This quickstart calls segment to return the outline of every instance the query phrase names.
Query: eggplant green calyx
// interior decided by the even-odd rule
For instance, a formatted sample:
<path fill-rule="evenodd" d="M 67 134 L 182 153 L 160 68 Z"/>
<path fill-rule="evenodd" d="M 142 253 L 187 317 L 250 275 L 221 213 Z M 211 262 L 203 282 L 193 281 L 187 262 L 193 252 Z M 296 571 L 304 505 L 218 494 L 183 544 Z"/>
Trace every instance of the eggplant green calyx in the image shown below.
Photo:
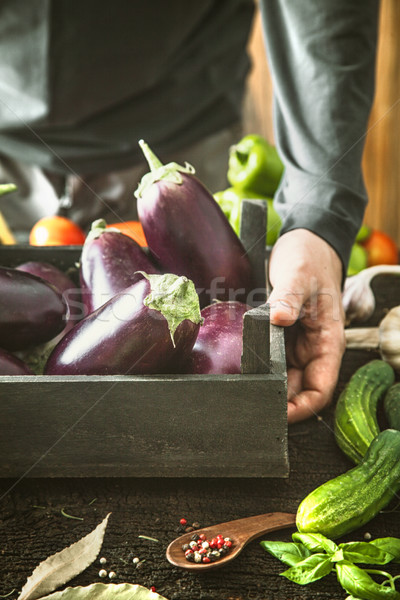
<path fill-rule="evenodd" d="M 163 165 L 144 140 L 140 140 L 139 144 L 142 150 L 150 168 L 150 171 L 142 177 L 137 189 L 134 194 L 137 198 L 141 197 L 146 189 L 156 182 L 162 180 L 180 185 L 184 182 L 181 173 L 194 174 L 195 170 L 193 166 L 186 162 L 184 167 L 174 162 Z"/>
<path fill-rule="evenodd" d="M 0 184 L 0 196 L 11 192 L 16 190 L 17 188 L 18 187 L 14 184 L 11 183 L 7 184 Z"/>
<path fill-rule="evenodd" d="M 193 281 L 184 276 L 180 276 L 173 274 L 149 274 L 139 271 L 150 283 L 151 292 L 145 298 L 143 302 L 149 308 L 157 311 L 161 313 L 167 321 L 173 345 L 175 347 L 174 335 L 177 328 L 185 319 L 189 320 L 196 324 L 201 324 L 203 321 L 200 310 L 199 298 L 194 285 Z"/>
<path fill-rule="evenodd" d="M 103 219 L 98 219 L 94 221 L 93 221 L 91 225 L 90 231 L 88 233 L 85 240 L 89 241 L 98 238 L 101 234 L 105 232 L 107 228 L 107 224 L 105 220 Z"/>
<path fill-rule="evenodd" d="M 93 221 L 91 225 L 90 231 L 88 233 L 86 237 L 86 241 L 97 239 L 102 234 L 106 231 L 109 232 L 115 232 L 121 234 L 120 230 L 114 227 L 108 227 L 107 222 L 103 219 L 98 219 Z"/>

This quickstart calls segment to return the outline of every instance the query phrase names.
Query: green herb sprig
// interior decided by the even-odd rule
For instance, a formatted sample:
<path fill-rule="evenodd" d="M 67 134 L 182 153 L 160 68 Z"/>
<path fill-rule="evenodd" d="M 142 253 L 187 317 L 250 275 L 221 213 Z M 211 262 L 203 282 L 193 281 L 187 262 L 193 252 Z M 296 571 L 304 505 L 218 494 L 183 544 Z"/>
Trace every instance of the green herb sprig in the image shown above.
<path fill-rule="evenodd" d="M 368 542 L 352 542 L 337 544 L 321 534 L 305 534 L 297 532 L 292 535 L 293 542 L 263 541 L 259 543 L 268 552 L 290 568 L 280 574 L 296 584 L 305 585 L 315 581 L 335 571 L 339 583 L 346 592 L 351 595 L 346 600 L 400 600 L 400 592 L 396 590 L 395 581 L 400 579 L 400 575 L 394 576 L 387 572 L 379 569 L 358 566 L 358 562 L 364 565 L 385 565 L 391 562 L 400 563 L 400 539 L 392 537 L 379 538 Z M 371 576 L 378 576 L 384 580 L 379 583 Z"/>

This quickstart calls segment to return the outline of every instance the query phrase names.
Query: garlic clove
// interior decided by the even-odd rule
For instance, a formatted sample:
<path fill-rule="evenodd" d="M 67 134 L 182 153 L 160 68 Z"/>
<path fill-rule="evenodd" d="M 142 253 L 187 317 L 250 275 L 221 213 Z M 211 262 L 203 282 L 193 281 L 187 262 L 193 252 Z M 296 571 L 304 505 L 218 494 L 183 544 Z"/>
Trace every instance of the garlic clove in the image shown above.
<path fill-rule="evenodd" d="M 392 366 L 395 370 L 400 370 L 400 306 L 393 307 L 382 320 L 379 326 L 380 350 L 382 358 Z"/>
<path fill-rule="evenodd" d="M 400 265 L 377 265 L 363 270 L 353 276 L 346 278 L 342 295 L 342 302 L 345 313 L 347 326 L 353 322 L 363 322 L 370 318 L 374 311 L 376 306 L 375 297 L 371 287 L 371 281 L 375 276 L 383 274 L 395 274 L 400 275 Z"/>

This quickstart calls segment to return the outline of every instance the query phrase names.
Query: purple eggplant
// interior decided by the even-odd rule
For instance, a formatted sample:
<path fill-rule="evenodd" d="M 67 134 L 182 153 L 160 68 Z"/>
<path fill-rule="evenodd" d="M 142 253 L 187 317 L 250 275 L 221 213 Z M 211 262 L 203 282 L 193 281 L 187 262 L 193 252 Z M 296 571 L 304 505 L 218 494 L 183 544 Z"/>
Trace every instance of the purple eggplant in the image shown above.
<path fill-rule="evenodd" d="M 93 222 L 91 229 L 82 248 L 80 263 L 80 282 L 83 301 L 86 308 L 86 315 L 94 311 L 114 296 L 140 280 L 143 276 L 137 271 L 143 271 L 150 274 L 160 273 L 149 257 L 137 242 L 117 230 L 106 229 L 106 222 L 100 219 Z"/>
<path fill-rule="evenodd" d="M 205 306 L 215 299 L 244 301 L 255 286 L 250 262 L 241 242 L 233 230 L 223 212 L 207 188 L 195 177 L 193 168 L 189 165 L 181 167 L 175 163 L 162 164 L 145 143 L 139 142 L 151 169 L 143 178 L 136 192 L 138 214 L 150 249 L 163 270 L 185 276 L 193 280 L 200 297 L 201 306 Z"/>
<path fill-rule="evenodd" d="M 118 294 L 75 326 L 59 343 L 50 355 L 45 368 L 45 374 L 64 375 L 88 375 L 141 374 L 164 373 L 171 367 L 181 362 L 190 352 L 196 340 L 202 319 L 200 312 L 199 300 L 193 283 L 185 277 L 181 277 L 171 274 L 143 274 L 143 279 Z"/>
<path fill-rule="evenodd" d="M 26 363 L 12 354 L 6 351 L 7 350 L 0 349 L 0 376 L 9 375 L 13 376 L 16 375 L 33 375 L 32 371 Z"/>
<path fill-rule="evenodd" d="M 62 295 L 56 287 L 40 278 L 25 272 L 12 268 L 0 267 L 0 347 L 9 351 L 24 350 L 51 340 L 64 329 L 69 313 L 68 305 Z"/>
<path fill-rule="evenodd" d="M 26 272 L 41 278 L 49 282 L 53 285 L 61 292 L 69 307 L 69 317 L 64 329 L 59 335 L 63 335 L 68 331 L 84 316 L 83 309 L 80 297 L 80 291 L 70 277 L 58 268 L 50 263 L 37 261 L 29 261 L 16 266 L 18 270 Z"/>
<path fill-rule="evenodd" d="M 215 303 L 204 308 L 201 313 L 204 320 L 195 344 L 184 368 L 185 373 L 198 374 L 241 374 L 241 359 L 243 344 L 242 338 L 243 330 L 243 316 L 251 307 L 243 303 L 235 301 L 225 301 Z"/>

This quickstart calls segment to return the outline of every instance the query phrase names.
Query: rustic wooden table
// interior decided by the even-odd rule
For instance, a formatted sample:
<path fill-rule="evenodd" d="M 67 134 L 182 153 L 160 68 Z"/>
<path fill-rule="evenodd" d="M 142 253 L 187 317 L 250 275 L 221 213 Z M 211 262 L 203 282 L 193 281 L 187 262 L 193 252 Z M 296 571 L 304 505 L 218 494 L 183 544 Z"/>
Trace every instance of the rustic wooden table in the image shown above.
<path fill-rule="evenodd" d="M 333 405 L 320 416 L 289 428 L 290 476 L 286 479 L 112 479 L 46 479 L 0 480 L 0 595 L 15 600 L 27 578 L 38 563 L 88 533 L 111 511 L 101 554 L 107 558 L 106 569 L 116 571 L 114 583 L 131 582 L 154 588 L 169 600 L 242 600 L 319 599 L 346 598 L 333 574 L 304 588 L 279 577 L 283 565 L 264 551 L 256 540 L 250 543 L 238 558 L 225 567 L 200 574 L 184 571 L 170 565 L 165 558 L 165 551 L 169 542 L 179 534 L 179 519 L 185 517 L 189 523 L 196 522 L 203 526 L 272 511 L 294 512 L 302 498 L 318 485 L 348 469 L 352 466 L 336 445 L 332 431 Z M 363 528 L 348 536 L 349 540 L 362 540 L 367 530 L 373 536 L 400 536 L 400 507 L 394 503 Z M 348 351 L 343 362 L 337 394 L 357 367 L 374 356 Z M 100 564 L 98 560 L 72 581 L 70 585 L 86 585 L 103 580 L 99 576 Z M 222 422 L 216 429 L 215 438 L 210 440 L 210 445 L 223 443 L 225 426 Z M 290 540 L 291 529 L 270 534 L 269 539 Z M 135 557 L 142 559 L 139 568 L 131 561 Z M 138 536 L 148 536 L 159 541 L 149 540 Z M 68 518 L 66 514 L 79 518 Z"/>

